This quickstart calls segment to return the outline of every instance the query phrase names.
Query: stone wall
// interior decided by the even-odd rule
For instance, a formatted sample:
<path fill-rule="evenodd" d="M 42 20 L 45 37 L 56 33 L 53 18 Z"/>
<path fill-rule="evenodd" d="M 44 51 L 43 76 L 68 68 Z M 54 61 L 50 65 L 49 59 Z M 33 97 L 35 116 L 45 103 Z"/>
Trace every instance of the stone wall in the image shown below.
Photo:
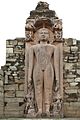
<path fill-rule="evenodd" d="M 64 116 L 67 117 L 80 117 L 80 41 L 76 41 L 75 39 L 68 38 L 70 39 L 64 39 Z"/>
<path fill-rule="evenodd" d="M 3 117 L 24 117 L 24 80 L 24 76 L 25 76 L 24 72 L 25 66 L 24 68 L 25 52 L 24 48 L 25 50 L 24 38 L 17 38 L 13 40 L 7 40 L 6 43 L 6 65 L 1 68 L 0 73 L 0 118 Z M 64 49 L 63 53 L 64 59 L 63 57 L 64 63 L 64 106 L 64 117 L 80 117 L 80 42 L 70 38 L 71 39 L 64 39 Z"/>
<path fill-rule="evenodd" d="M 24 55 L 24 47 L 25 49 L 24 42 L 24 38 L 17 38 L 14 40 L 7 40 L 6 43 L 6 65 L 2 67 L 2 69 L 4 72 L 4 108 L 3 108 L 5 118 L 6 117 L 23 117 L 24 113 L 24 103 L 23 105 L 24 101 L 23 102 L 24 94 L 24 58 L 25 60 Z M 0 88 L 1 90 L 1 86 Z M 0 99 L 1 101 L 1 97 Z"/>
<path fill-rule="evenodd" d="M 3 117 L 4 115 L 4 111 L 3 113 L 4 109 L 4 91 L 3 86 L 4 88 L 3 83 L 4 79 L 3 81 L 4 78 L 3 75 L 4 77 L 3 73 L 4 74 L 2 70 L 0 70 L 0 117 Z"/>

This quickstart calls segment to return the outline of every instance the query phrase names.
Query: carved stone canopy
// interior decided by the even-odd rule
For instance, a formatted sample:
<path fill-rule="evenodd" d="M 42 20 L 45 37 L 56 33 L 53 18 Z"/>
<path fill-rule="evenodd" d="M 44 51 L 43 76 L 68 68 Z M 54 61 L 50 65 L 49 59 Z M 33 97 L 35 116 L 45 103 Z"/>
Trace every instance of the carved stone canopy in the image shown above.
<path fill-rule="evenodd" d="M 54 41 L 58 41 L 61 42 L 62 40 L 62 20 L 60 19 L 56 16 L 56 12 L 54 10 L 50 10 L 49 8 L 49 4 L 45 2 L 42 2 L 40 1 L 35 9 L 36 10 L 32 10 L 30 13 L 30 15 L 28 19 L 26 20 L 25 29 L 26 42 L 29 41 L 31 41 L 32 38 L 32 42 L 34 38 L 35 39 L 34 37 L 37 30 L 43 27 L 47 28 L 53 33 L 54 37 Z"/>

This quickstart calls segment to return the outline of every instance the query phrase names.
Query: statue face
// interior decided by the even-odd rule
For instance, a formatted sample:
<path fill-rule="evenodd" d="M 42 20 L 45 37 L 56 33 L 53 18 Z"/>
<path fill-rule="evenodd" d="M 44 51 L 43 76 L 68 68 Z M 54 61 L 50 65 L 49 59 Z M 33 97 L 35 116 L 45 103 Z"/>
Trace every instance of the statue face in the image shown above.
<path fill-rule="evenodd" d="M 41 41 L 47 41 L 49 38 L 49 33 L 48 29 L 44 28 L 40 28 L 42 29 L 39 29 L 39 33 L 38 34 L 40 42 Z"/>

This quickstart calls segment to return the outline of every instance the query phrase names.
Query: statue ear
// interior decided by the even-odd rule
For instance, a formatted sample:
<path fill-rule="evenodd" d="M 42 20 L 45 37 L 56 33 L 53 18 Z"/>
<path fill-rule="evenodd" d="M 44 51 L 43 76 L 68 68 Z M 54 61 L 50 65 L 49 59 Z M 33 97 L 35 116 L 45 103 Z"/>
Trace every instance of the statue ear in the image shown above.
<path fill-rule="evenodd" d="M 40 43 L 40 41 L 37 42 Z"/>
<path fill-rule="evenodd" d="M 50 42 L 51 41 L 47 41 L 48 45 Z"/>

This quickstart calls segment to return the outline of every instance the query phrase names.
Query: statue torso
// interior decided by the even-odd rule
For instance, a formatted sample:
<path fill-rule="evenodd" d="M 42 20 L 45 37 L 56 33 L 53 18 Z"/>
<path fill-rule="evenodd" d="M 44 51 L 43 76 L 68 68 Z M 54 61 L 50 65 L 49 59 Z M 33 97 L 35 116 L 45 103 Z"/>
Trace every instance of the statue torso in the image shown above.
<path fill-rule="evenodd" d="M 51 59 L 54 53 L 55 46 L 54 45 L 46 44 L 37 44 L 39 45 L 34 45 L 33 48 L 35 59 L 36 59 L 35 66 L 36 67 L 41 68 L 39 69 L 44 70 L 49 66 L 50 68 L 51 64 Z"/>

